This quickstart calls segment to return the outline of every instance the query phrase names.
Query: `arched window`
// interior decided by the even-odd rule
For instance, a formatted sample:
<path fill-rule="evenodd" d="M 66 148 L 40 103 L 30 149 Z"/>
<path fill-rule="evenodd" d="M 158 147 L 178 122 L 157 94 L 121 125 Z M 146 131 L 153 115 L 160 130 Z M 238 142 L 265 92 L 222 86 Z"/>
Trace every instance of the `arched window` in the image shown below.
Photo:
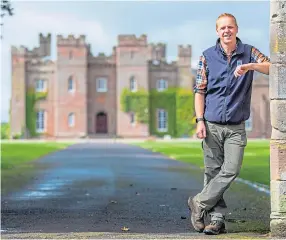
<path fill-rule="evenodd" d="M 68 118 L 68 123 L 69 127 L 73 127 L 75 124 L 75 114 L 73 113 L 69 113 Z"/>
<path fill-rule="evenodd" d="M 68 80 L 68 91 L 70 92 L 74 92 L 75 90 L 74 81 L 71 75 Z"/>
<path fill-rule="evenodd" d="M 134 92 L 137 91 L 137 83 L 134 76 L 131 76 L 130 79 L 130 91 Z"/>

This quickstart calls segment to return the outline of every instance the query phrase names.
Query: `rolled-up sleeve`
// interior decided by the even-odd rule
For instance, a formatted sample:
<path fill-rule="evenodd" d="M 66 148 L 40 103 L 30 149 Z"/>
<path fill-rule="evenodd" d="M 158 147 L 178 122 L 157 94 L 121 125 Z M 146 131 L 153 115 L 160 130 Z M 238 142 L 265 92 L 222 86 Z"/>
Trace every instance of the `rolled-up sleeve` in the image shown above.
<path fill-rule="evenodd" d="M 270 62 L 270 58 L 265 55 L 258 50 L 257 48 L 253 47 L 252 46 L 251 57 L 251 62 L 254 63 Z"/>
<path fill-rule="evenodd" d="M 194 91 L 195 93 L 206 94 L 207 88 L 207 84 L 208 72 L 207 63 L 205 57 L 202 55 L 199 60 L 197 71 L 196 82 L 194 87 Z"/>

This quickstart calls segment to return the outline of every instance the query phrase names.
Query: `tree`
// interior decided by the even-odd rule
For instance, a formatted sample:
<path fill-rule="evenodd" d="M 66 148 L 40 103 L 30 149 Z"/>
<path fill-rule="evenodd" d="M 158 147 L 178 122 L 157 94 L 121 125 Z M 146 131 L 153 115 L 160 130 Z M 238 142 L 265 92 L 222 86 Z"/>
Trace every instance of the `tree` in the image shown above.
<path fill-rule="evenodd" d="M 9 0 L 1 0 L 1 29 L 3 26 L 3 22 L 4 16 L 8 14 L 10 16 L 12 16 L 14 14 L 13 11 L 13 7 L 12 9 L 11 4 Z M 3 37 L 1 34 L 0 38 L 2 39 Z M 4 30 L 0 31 L 3 32 L 3 31 Z"/>
<path fill-rule="evenodd" d="M 9 123 L 1 123 L 1 139 L 9 139 L 10 133 L 10 127 Z"/>

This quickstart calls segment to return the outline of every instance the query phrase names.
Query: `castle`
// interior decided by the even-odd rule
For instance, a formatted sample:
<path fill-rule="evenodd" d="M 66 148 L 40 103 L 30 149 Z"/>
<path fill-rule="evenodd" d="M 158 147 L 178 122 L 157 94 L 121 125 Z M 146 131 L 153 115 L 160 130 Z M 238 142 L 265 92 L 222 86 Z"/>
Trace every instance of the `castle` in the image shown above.
<path fill-rule="evenodd" d="M 11 135 L 19 134 L 26 130 L 27 120 L 27 91 L 32 88 L 37 93 L 43 93 L 45 97 L 35 102 L 35 125 L 37 133 L 45 133 L 44 136 L 57 138 L 74 137 L 118 136 L 123 137 L 145 137 L 150 135 L 148 124 L 137 122 L 134 112 L 123 112 L 120 103 L 120 96 L 123 89 L 127 88 L 134 93 L 139 89 L 163 91 L 168 88 L 177 87 L 193 90 L 195 76 L 192 73 L 191 67 L 192 47 L 178 45 L 177 60 L 170 63 L 166 62 L 166 45 L 162 43 L 154 44 L 148 43 L 146 34 L 138 37 L 134 35 L 119 35 L 115 46 L 110 57 L 102 53 L 95 56 L 91 53 L 90 46 L 87 42 L 84 35 L 77 37 L 70 35 L 66 38 L 60 35 L 57 36 L 57 61 L 45 60 L 46 57 L 51 55 L 51 34 L 45 36 L 39 34 L 39 47 L 30 50 L 22 46 L 18 48 L 13 45 L 11 49 L 12 73 L 12 90 L 10 118 Z M 270 137 L 269 101 L 268 96 L 268 80 L 262 77 L 254 81 L 251 117 L 247 123 L 248 136 L 253 137 Z M 158 119 L 157 128 L 162 132 L 168 133 L 168 113 L 163 109 L 159 109 L 156 118 Z"/>

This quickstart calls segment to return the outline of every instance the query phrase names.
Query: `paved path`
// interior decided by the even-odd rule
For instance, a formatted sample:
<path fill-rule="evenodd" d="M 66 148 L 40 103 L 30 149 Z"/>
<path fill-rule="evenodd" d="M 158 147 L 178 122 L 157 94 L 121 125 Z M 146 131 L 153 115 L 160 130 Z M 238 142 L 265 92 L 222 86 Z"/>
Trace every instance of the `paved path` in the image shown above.
<path fill-rule="evenodd" d="M 63 233 L 92 234 L 93 238 L 100 236 L 99 232 L 106 232 L 112 237 L 124 234 L 120 228 L 125 227 L 129 228 L 128 234 L 143 234 L 144 238 L 149 234 L 171 234 L 183 237 L 205 237 L 204 233 L 199 235 L 190 227 L 189 212 L 186 203 L 189 195 L 195 195 L 202 187 L 202 173 L 188 165 L 138 147 L 120 143 L 84 143 L 71 146 L 66 149 L 41 158 L 38 162 L 37 178 L 23 189 L 2 197 L 1 201 L 2 213 L 2 238 L 18 238 L 25 236 L 40 238 L 38 234 L 56 237 L 50 234 L 57 233 L 63 239 Z M 227 225 L 230 233 L 245 232 L 253 232 L 264 233 L 268 231 L 270 209 L 269 198 L 266 194 L 258 192 L 241 183 L 234 183 L 230 191 L 226 192 L 226 200 L 229 206 Z"/>

